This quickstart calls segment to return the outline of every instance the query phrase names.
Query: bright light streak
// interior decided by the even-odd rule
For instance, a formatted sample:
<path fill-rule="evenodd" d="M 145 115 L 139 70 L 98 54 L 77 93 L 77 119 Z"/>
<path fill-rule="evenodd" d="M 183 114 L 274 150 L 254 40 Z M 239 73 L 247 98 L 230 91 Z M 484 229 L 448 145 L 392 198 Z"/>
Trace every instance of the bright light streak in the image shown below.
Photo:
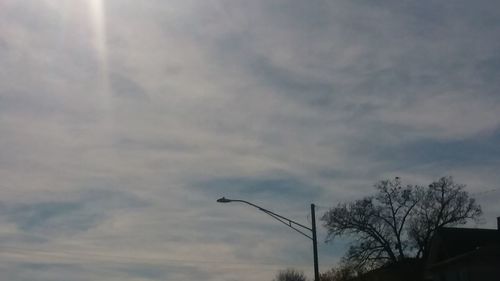
<path fill-rule="evenodd" d="M 100 102 L 104 110 L 110 110 L 111 96 L 112 92 L 110 88 L 109 77 L 108 58 L 107 41 L 105 21 L 105 9 L 104 5 L 103 0 L 88 0 L 89 5 L 91 18 L 91 23 L 93 28 L 94 38 L 94 47 L 97 53 L 99 61 L 99 65 L 100 83 L 101 98 Z"/>

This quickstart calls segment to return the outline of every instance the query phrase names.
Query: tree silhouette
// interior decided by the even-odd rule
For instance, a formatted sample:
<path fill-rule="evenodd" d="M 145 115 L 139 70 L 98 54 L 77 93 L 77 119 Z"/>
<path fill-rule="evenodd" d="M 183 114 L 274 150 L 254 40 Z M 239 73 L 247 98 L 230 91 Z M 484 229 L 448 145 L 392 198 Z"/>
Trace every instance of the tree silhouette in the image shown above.
<path fill-rule="evenodd" d="M 331 269 L 320 274 L 320 281 L 346 281 L 351 279 L 355 277 L 356 273 L 353 269 L 346 265 L 342 265 L 337 268 L 331 268 Z"/>
<path fill-rule="evenodd" d="M 274 280 L 272 281 L 306 281 L 307 279 L 302 271 L 295 270 L 295 269 L 290 268 L 288 269 L 282 270 L 278 272 Z"/>
<path fill-rule="evenodd" d="M 427 253 L 428 242 L 437 228 L 441 227 L 466 223 L 470 219 L 478 219 L 482 213 L 479 205 L 463 190 L 465 185 L 456 184 L 451 177 L 443 177 L 431 184 L 426 188 L 410 185 L 403 186 L 399 178 L 381 181 L 375 184 L 376 194 L 348 203 L 342 203 L 326 212 L 321 219 L 328 231 L 328 242 L 339 236 L 350 236 L 354 238 L 343 260 L 359 268 L 373 268 L 389 263 L 394 263 L 400 260 L 411 257 L 425 257 Z"/>
<path fill-rule="evenodd" d="M 444 177 L 430 184 L 426 190 L 420 190 L 418 196 L 420 200 L 409 224 L 409 235 L 413 247 L 417 249 L 417 257 L 427 257 L 428 253 L 428 246 L 434 232 L 440 227 L 464 224 L 471 219 L 477 220 L 481 216 L 482 212 L 480 205 L 476 203 L 475 199 L 469 197 L 468 193 L 464 191 L 465 185 L 455 183 L 451 177 Z"/>

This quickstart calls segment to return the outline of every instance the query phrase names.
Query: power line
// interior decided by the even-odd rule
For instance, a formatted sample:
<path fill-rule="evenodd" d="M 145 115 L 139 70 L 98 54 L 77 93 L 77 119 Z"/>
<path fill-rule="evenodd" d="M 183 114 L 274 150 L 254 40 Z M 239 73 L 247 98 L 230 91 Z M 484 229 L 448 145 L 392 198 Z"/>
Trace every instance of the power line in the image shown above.
<path fill-rule="evenodd" d="M 486 194 L 494 192 L 500 191 L 500 188 L 493 188 L 495 189 L 491 189 L 477 192 L 471 193 L 471 195 L 476 195 L 474 196 Z"/>

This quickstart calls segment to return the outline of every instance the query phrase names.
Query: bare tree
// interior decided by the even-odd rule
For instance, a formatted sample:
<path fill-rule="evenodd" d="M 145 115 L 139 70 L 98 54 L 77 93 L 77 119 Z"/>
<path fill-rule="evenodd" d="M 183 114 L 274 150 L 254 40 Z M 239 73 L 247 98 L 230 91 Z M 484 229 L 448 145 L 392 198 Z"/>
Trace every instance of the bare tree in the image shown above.
<path fill-rule="evenodd" d="M 351 279 L 355 277 L 356 273 L 354 269 L 344 264 L 345 265 L 341 265 L 337 268 L 333 268 L 327 271 L 320 274 L 320 281 L 346 281 Z"/>
<path fill-rule="evenodd" d="M 306 281 L 307 279 L 302 271 L 300 271 L 293 269 L 289 268 L 289 269 L 279 271 L 274 280 L 272 281 Z"/>
<path fill-rule="evenodd" d="M 430 240 L 437 229 L 444 226 L 450 226 L 464 224 L 469 220 L 478 220 L 482 214 L 481 208 L 473 198 L 469 198 L 469 194 L 464 190 L 465 185 L 455 183 L 451 177 L 443 177 L 438 180 L 430 184 L 426 190 L 419 190 L 420 202 L 417 207 L 409 225 L 409 233 L 413 246 L 417 251 L 417 257 L 427 257 Z"/>
<path fill-rule="evenodd" d="M 394 262 L 407 256 L 406 251 L 408 247 L 404 231 L 408 218 L 418 201 L 413 186 L 402 186 L 399 177 L 392 180 L 381 181 L 375 185 L 378 193 L 374 196 L 368 196 L 350 203 L 343 203 L 329 210 L 322 218 L 325 226 L 328 230 L 328 242 L 338 236 L 347 235 L 355 237 L 355 241 L 351 245 L 345 257 L 347 261 L 355 262 L 358 267 L 372 267 L 389 262 Z"/>
<path fill-rule="evenodd" d="M 429 239 L 438 227 L 464 223 L 469 219 L 478 218 L 481 214 L 481 209 L 473 199 L 469 199 L 468 193 L 463 190 L 464 185 L 454 184 L 450 176 L 434 182 L 426 189 L 422 187 L 409 185 L 403 186 L 399 178 L 377 182 L 375 186 L 377 193 L 373 196 L 368 196 L 350 203 L 342 203 L 326 212 L 322 218 L 324 225 L 328 231 L 328 242 L 338 236 L 350 236 L 354 239 L 344 258 L 346 262 L 351 264 L 358 268 L 372 268 L 388 263 L 393 263 L 409 257 L 422 257 L 426 252 Z"/>

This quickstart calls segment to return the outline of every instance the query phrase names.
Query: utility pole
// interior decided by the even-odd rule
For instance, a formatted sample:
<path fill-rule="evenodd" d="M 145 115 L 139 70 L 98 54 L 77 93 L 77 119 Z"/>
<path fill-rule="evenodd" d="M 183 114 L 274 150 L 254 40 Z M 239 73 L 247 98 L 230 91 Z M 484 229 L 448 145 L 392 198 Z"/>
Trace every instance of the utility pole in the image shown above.
<path fill-rule="evenodd" d="M 230 199 L 223 197 L 217 200 L 218 203 L 241 202 L 256 208 L 296 231 L 302 235 L 312 240 L 313 244 L 314 271 L 315 281 L 319 281 L 319 267 L 318 262 L 317 239 L 316 228 L 315 209 L 315 205 L 311 203 L 311 228 L 295 221 L 280 215 L 264 208 L 250 202 L 244 200 L 234 199 Z M 311 235 L 307 234 L 307 230 L 311 232 Z"/>
<path fill-rule="evenodd" d="M 316 228 L 315 209 L 315 205 L 311 203 L 311 207 L 312 233 L 313 250 L 314 260 L 314 271 L 315 281 L 319 281 L 319 269 L 318 260 L 317 241 Z"/>

